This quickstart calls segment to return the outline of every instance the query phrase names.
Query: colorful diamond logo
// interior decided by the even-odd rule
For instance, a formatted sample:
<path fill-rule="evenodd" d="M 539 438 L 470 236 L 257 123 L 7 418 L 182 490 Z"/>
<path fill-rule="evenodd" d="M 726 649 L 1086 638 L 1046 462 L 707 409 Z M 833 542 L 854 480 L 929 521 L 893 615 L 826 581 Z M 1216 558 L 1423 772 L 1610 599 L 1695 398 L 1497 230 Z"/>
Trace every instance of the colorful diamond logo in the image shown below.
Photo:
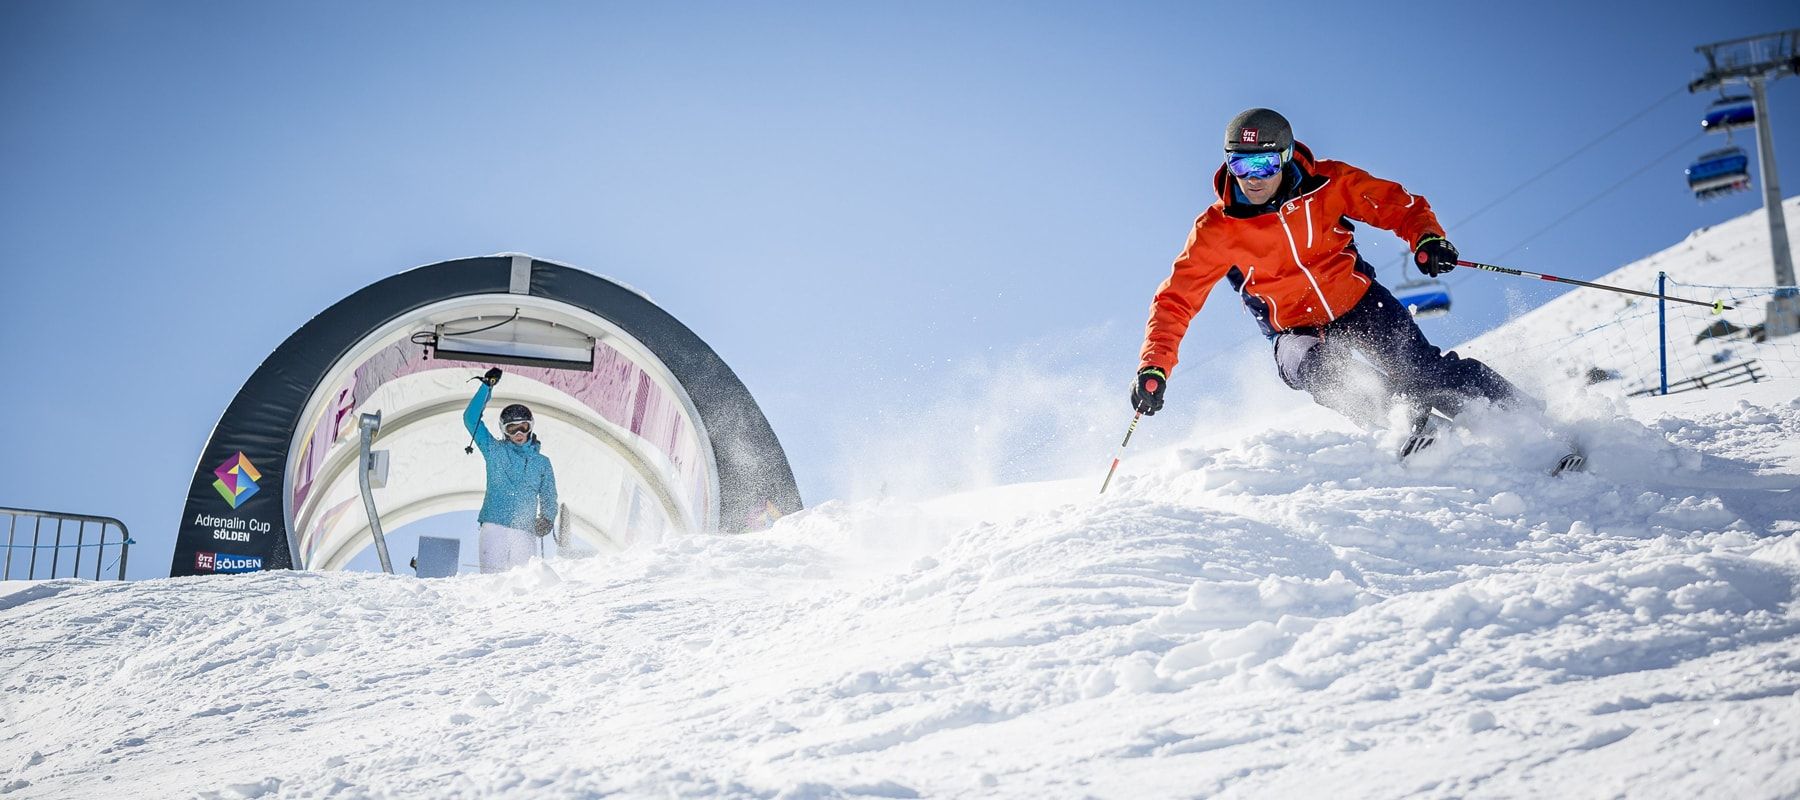
<path fill-rule="evenodd" d="M 259 490 L 257 482 L 262 477 L 260 473 L 243 453 L 239 452 L 215 469 L 215 475 L 219 477 L 212 485 L 232 508 L 237 508 Z"/>
<path fill-rule="evenodd" d="M 765 507 L 759 512 L 753 513 L 750 522 L 750 530 L 757 531 L 766 530 L 770 528 L 783 516 L 778 507 L 771 501 L 765 501 Z"/>

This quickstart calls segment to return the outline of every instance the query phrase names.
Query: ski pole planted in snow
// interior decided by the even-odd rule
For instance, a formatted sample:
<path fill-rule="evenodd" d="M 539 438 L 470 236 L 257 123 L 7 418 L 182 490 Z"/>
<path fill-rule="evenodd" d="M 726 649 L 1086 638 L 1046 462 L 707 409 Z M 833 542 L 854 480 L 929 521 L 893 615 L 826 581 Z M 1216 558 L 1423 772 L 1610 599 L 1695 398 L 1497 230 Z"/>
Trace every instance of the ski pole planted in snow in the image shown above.
<path fill-rule="evenodd" d="M 1134 417 L 1120 445 L 1113 458 L 1107 475 L 1100 490 L 1101 495 L 1105 492 L 1122 458 L 1123 453 L 1144 413 L 1138 412 Z"/>
<path fill-rule="evenodd" d="M 1517 276 L 1537 278 L 1543 280 L 1605 290 L 1614 292 L 1695 305 L 1711 308 L 1715 314 L 1735 307 L 1720 301 L 1709 302 L 1673 297 L 1666 297 L 1653 293 L 1628 289 L 1522 270 L 1463 260 L 1458 260 L 1456 265 Z"/>

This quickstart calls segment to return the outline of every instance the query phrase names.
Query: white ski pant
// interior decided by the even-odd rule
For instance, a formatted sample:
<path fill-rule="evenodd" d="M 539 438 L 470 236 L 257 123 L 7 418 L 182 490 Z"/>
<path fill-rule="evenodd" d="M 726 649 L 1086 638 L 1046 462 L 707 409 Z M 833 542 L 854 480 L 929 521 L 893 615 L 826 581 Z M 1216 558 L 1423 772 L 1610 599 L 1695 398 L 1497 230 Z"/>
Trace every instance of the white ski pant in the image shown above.
<path fill-rule="evenodd" d="M 505 571 L 526 564 L 537 552 L 537 537 L 531 533 L 491 523 L 482 523 L 480 527 L 479 547 L 481 572 L 485 574 Z"/>

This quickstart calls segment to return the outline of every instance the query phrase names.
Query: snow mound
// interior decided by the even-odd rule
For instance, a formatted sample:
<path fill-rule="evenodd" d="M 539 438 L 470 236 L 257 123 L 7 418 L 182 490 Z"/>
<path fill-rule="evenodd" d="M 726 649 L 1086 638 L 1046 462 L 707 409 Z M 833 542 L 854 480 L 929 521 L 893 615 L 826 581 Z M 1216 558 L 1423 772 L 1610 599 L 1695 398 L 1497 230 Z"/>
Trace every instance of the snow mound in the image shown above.
<path fill-rule="evenodd" d="M 1547 416 L 1478 414 L 1407 464 L 1395 463 L 1390 439 L 1340 430 L 1274 431 L 1132 457 L 1106 496 L 1093 480 L 1010 488 L 928 502 L 825 503 L 751 536 L 678 538 L 604 559 L 534 564 L 508 574 L 435 580 L 348 573 L 268 573 L 113 584 L 53 581 L 1 595 L 0 789 L 9 796 L 500 796 L 867 797 L 1579 795 L 1783 797 L 1800 793 L 1800 501 L 1800 383 L 1636 401 L 1591 401 Z M 1551 479 L 1546 471 L 1573 439 L 1589 452 L 1591 471 Z"/>

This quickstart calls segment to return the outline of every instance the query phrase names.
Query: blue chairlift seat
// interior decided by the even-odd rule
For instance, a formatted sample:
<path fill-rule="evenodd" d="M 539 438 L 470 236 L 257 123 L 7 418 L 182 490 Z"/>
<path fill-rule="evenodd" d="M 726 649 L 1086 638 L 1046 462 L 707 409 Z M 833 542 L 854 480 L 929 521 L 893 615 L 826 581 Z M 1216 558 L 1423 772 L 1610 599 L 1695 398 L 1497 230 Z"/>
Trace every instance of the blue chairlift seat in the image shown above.
<path fill-rule="evenodd" d="M 1750 188 L 1747 156 L 1741 148 L 1733 146 L 1702 154 L 1686 171 L 1688 184 L 1697 199 L 1703 201 Z"/>
<path fill-rule="evenodd" d="M 1754 126 L 1756 117 L 1754 103 L 1752 97 L 1744 95 L 1722 97 L 1711 104 L 1707 110 L 1701 122 L 1702 128 L 1708 132 L 1719 132 Z"/>
<path fill-rule="evenodd" d="M 1423 278 L 1404 282 L 1395 287 L 1395 296 L 1408 310 L 1414 318 L 1420 319 L 1440 316 L 1448 314 L 1451 308 L 1451 297 L 1448 287 L 1443 281 Z"/>

